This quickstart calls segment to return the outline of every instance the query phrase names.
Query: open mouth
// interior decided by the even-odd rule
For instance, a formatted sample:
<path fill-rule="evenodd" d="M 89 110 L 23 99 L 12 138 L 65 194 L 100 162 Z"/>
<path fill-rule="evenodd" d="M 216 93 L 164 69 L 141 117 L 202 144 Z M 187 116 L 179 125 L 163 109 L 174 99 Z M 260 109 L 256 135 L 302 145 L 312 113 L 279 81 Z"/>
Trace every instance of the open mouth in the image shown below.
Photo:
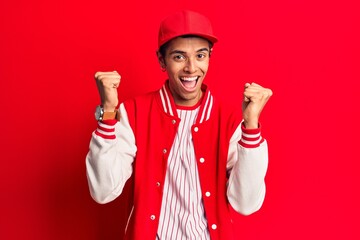
<path fill-rule="evenodd" d="M 198 76 L 194 76 L 192 77 L 180 77 L 180 79 L 182 83 L 185 88 L 191 90 L 195 88 L 198 80 L 199 80 L 200 77 Z"/>

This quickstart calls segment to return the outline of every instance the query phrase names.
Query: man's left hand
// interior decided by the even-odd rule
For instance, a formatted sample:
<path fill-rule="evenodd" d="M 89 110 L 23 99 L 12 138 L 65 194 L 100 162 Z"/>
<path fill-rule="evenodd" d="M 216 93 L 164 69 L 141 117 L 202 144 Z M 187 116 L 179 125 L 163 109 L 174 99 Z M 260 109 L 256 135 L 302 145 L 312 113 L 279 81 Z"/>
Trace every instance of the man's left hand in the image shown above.
<path fill-rule="evenodd" d="M 259 121 L 260 115 L 264 107 L 269 99 L 273 93 L 271 89 L 265 88 L 255 83 L 246 83 L 244 89 L 244 96 L 242 106 L 244 124 L 246 128 L 250 129 L 259 128 Z"/>

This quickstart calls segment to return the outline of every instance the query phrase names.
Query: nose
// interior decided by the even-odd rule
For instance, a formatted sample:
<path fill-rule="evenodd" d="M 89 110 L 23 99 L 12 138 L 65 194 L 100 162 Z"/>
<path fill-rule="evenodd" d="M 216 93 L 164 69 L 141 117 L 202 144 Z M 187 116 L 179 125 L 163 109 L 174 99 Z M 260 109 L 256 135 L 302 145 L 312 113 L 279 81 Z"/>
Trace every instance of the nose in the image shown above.
<path fill-rule="evenodd" d="M 196 64 L 195 60 L 194 60 L 190 58 L 186 61 L 186 64 L 184 68 L 184 71 L 188 73 L 192 73 L 196 72 Z"/>

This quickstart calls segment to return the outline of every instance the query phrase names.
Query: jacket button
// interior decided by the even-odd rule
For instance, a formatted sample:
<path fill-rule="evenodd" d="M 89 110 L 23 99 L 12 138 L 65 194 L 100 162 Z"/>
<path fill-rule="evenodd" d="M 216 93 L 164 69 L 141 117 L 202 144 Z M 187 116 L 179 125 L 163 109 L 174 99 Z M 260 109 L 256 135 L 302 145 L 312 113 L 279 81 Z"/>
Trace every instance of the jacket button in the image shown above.
<path fill-rule="evenodd" d="M 205 159 L 203 158 L 201 158 L 199 159 L 200 163 L 204 163 L 205 161 Z"/>
<path fill-rule="evenodd" d="M 217 228 L 217 225 L 216 224 L 212 224 L 211 228 L 214 230 L 218 229 Z"/>
<path fill-rule="evenodd" d="M 163 153 L 166 154 L 167 152 L 167 150 L 165 149 L 163 149 Z"/>
<path fill-rule="evenodd" d="M 159 187 L 160 187 L 161 183 L 160 185 L 160 182 L 156 182 L 156 186 Z"/>
<path fill-rule="evenodd" d="M 206 192 L 205 195 L 206 197 L 210 197 L 211 193 L 210 192 Z"/>
<path fill-rule="evenodd" d="M 199 128 L 198 130 L 198 127 L 194 127 L 194 131 L 197 132 L 198 132 Z"/>
<path fill-rule="evenodd" d="M 150 218 L 151 220 L 155 220 L 155 215 L 151 215 Z"/>
<path fill-rule="evenodd" d="M 172 122 L 172 124 L 175 124 L 176 122 L 177 121 L 173 119 Z"/>

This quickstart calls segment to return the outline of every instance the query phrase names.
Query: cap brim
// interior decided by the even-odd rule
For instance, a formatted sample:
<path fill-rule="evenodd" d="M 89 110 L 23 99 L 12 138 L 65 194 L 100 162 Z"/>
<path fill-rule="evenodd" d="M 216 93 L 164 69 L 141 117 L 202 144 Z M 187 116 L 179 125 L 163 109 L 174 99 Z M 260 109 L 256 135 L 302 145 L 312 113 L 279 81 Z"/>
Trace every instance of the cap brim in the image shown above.
<path fill-rule="evenodd" d="M 214 44 L 219 41 L 218 40 L 217 37 L 213 36 L 214 35 L 203 34 L 188 32 L 190 33 L 176 35 L 172 35 L 172 37 L 168 39 L 163 39 L 163 41 L 159 43 L 159 48 L 163 45 L 174 39 L 178 37 L 191 35 L 200 37 L 205 39 L 209 41 Z"/>

